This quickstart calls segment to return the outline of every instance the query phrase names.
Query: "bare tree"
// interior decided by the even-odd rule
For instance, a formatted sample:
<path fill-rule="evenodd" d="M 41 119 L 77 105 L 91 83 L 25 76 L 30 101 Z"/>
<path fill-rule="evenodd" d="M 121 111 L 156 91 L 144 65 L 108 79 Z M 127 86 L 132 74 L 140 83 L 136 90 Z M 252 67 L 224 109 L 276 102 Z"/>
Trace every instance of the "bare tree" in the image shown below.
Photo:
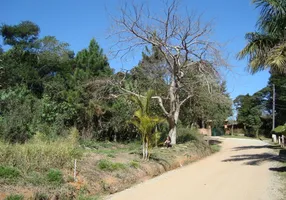
<path fill-rule="evenodd" d="M 155 13 L 151 13 L 150 9 L 144 5 L 130 5 L 126 4 L 120 10 L 120 18 L 113 18 L 115 24 L 112 35 L 117 37 L 117 42 L 112 48 L 112 52 L 116 55 L 124 56 L 134 50 L 138 50 L 142 47 L 151 46 L 157 48 L 163 56 L 165 67 L 169 77 L 168 82 L 169 87 L 167 100 L 169 104 L 168 107 L 163 104 L 167 102 L 160 96 L 153 96 L 153 99 L 157 99 L 159 104 L 168 120 L 169 126 L 169 134 L 174 145 L 176 142 L 176 129 L 181 107 L 185 102 L 193 96 L 192 90 L 187 83 L 185 75 L 193 70 L 199 71 L 200 81 L 208 85 L 208 76 L 218 76 L 218 72 L 217 67 L 223 66 L 227 65 L 221 55 L 220 50 L 221 49 L 219 44 L 210 40 L 210 34 L 212 30 L 210 24 L 203 24 L 200 18 L 193 15 L 180 15 L 177 1 L 173 0 L 171 3 L 165 2 L 162 16 L 159 16 Z M 121 88 L 125 92 L 131 93 L 134 95 L 140 95 L 128 90 Z M 185 95 L 181 95 L 183 90 Z"/>

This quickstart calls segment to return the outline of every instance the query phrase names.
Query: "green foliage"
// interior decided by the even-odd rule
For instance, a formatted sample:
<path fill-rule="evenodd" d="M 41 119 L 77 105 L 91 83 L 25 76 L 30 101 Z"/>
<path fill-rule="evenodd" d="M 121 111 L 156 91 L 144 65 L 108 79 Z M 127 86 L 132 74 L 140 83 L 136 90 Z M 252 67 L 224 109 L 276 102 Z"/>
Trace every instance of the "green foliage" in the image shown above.
<path fill-rule="evenodd" d="M 217 77 L 208 77 L 208 81 L 212 88 L 212 91 L 210 92 L 206 84 L 202 84 L 192 85 L 194 96 L 191 100 L 182 105 L 180 113 L 180 120 L 184 126 L 189 126 L 192 124 L 199 124 L 200 126 L 209 120 L 212 120 L 212 127 L 219 127 L 223 126 L 224 122 L 228 117 L 232 115 L 232 102 L 229 95 L 226 90 L 226 82 L 220 82 Z M 199 81 L 200 77 L 196 71 L 193 71 L 186 75 L 188 76 L 186 81 L 193 80 L 190 81 L 195 83 Z"/>
<path fill-rule="evenodd" d="M 34 172 L 29 173 L 25 176 L 25 180 L 33 185 L 37 186 L 42 185 L 44 185 L 46 182 L 46 177 L 41 173 L 33 171 Z"/>
<path fill-rule="evenodd" d="M 63 175 L 61 171 L 57 169 L 50 169 L 47 174 L 47 181 L 51 184 L 55 185 L 59 185 L 63 183 L 64 182 Z"/>
<path fill-rule="evenodd" d="M 137 128 L 137 129 L 141 135 L 141 136 L 143 143 L 143 148 L 147 153 L 143 154 L 143 158 L 145 159 L 147 158 L 149 153 L 148 152 L 149 147 L 153 144 L 158 142 L 155 142 L 154 143 L 154 138 L 156 140 L 160 138 L 158 137 L 154 137 L 154 135 L 158 134 L 157 131 L 154 131 L 157 125 L 165 121 L 165 119 L 155 116 L 151 116 L 150 106 L 151 98 L 154 92 L 150 90 L 146 93 L 146 97 L 131 96 L 131 100 L 140 108 L 134 113 L 134 115 L 133 119 L 128 122 L 132 124 Z"/>
<path fill-rule="evenodd" d="M 27 45 L 34 42 L 38 37 L 39 31 L 40 33 L 40 29 L 37 25 L 30 21 L 24 21 L 19 24 L 13 26 L 5 24 L 1 26 L 0 31 L 2 36 L 4 40 L 4 44 L 13 45 L 11 46 L 18 45 Z"/>
<path fill-rule="evenodd" d="M 286 4 L 284 0 L 253 0 L 252 2 L 255 4 L 257 8 L 260 8 L 260 17 L 257 23 L 258 28 L 259 28 L 258 32 L 247 33 L 246 36 L 248 43 L 244 49 L 238 54 L 238 58 L 240 59 L 248 57 L 249 64 L 249 68 L 252 73 L 265 69 L 269 67 L 274 71 L 285 73 L 286 54 L 285 51 L 286 44 L 285 43 L 285 39 L 286 13 L 285 15 Z"/>
<path fill-rule="evenodd" d="M 49 200 L 49 198 L 47 194 L 37 192 L 35 195 L 34 200 Z"/>
<path fill-rule="evenodd" d="M 126 169 L 126 165 L 122 163 L 114 163 L 108 160 L 102 159 L 104 160 L 100 160 L 97 165 L 100 170 L 107 171 L 111 171 L 109 172 L 120 170 Z"/>
<path fill-rule="evenodd" d="M 3 117 L 0 121 L 0 126 L 1 130 L 0 137 L 5 140 L 11 142 L 24 142 L 28 139 L 33 135 L 33 127 L 38 121 L 38 114 L 35 110 L 39 109 L 39 105 L 37 99 L 24 87 L 17 87 L 10 90 L 0 90 L 0 99 L 1 101 L 0 106 L 3 113 Z"/>
<path fill-rule="evenodd" d="M 20 172 L 17 168 L 5 166 L 1 166 L 0 164 L 0 178 L 14 179 L 19 177 L 20 176 Z"/>
<path fill-rule="evenodd" d="M 272 108 L 273 98 L 273 84 L 275 85 L 276 95 L 275 101 L 276 106 L 275 111 L 276 126 L 284 125 L 286 121 L 286 111 L 284 106 L 286 103 L 286 83 L 285 76 L 272 72 L 271 76 L 269 79 L 268 85 L 264 88 L 258 91 L 251 96 L 249 95 L 242 95 L 237 97 L 234 101 L 234 105 L 238 112 L 237 119 L 239 123 L 244 123 L 245 127 L 246 134 L 250 134 L 253 136 L 257 133 L 257 129 L 259 129 L 259 133 L 269 137 L 272 130 L 272 115 L 273 111 Z"/>
<path fill-rule="evenodd" d="M 241 95 L 237 97 L 234 101 L 236 108 L 238 112 L 237 119 L 238 122 L 243 124 L 248 131 L 250 131 L 250 134 L 255 135 L 257 138 L 259 129 L 262 125 L 262 119 L 261 121 L 262 111 L 262 105 L 257 104 L 256 101 L 255 96 L 251 96 L 247 94 L 248 95 Z"/>
<path fill-rule="evenodd" d="M 136 169 L 140 167 L 140 165 L 138 161 L 134 160 L 130 162 L 129 165 L 134 168 Z"/>
<path fill-rule="evenodd" d="M 184 128 L 178 128 L 177 131 L 177 143 L 180 144 L 185 143 L 191 141 L 197 141 L 202 140 L 202 136 L 200 135 L 196 129 Z"/>
<path fill-rule="evenodd" d="M 276 133 L 286 135 L 286 123 L 285 125 L 281 126 L 283 125 L 276 127 L 273 131 Z"/>
<path fill-rule="evenodd" d="M 99 200 L 99 197 L 95 196 L 90 196 L 82 194 L 81 194 L 75 199 L 78 200 Z"/>
<path fill-rule="evenodd" d="M 17 195 L 14 194 L 12 194 L 10 195 L 3 200 L 24 200 L 24 196 L 22 195 L 15 194 Z"/>
<path fill-rule="evenodd" d="M 82 153 L 78 147 L 75 143 L 75 139 L 71 135 L 67 138 L 63 139 L 58 139 L 55 141 L 46 141 L 32 140 L 24 144 L 7 144 L 0 142 L 0 165 L 9 165 L 17 167 L 20 171 L 24 172 L 35 171 L 45 171 L 51 168 L 61 168 L 69 166 L 72 161 L 76 158 L 81 157 Z"/>
<path fill-rule="evenodd" d="M 106 155 L 111 158 L 115 158 L 115 155 L 110 153 Z"/>
<path fill-rule="evenodd" d="M 266 94 L 268 95 L 267 102 L 266 107 L 267 105 L 267 109 L 272 111 L 272 101 L 273 89 L 272 91 L 273 84 L 275 84 L 276 96 L 275 102 L 276 104 L 275 113 L 276 111 L 276 126 L 279 125 L 284 125 L 286 122 L 286 97 L 286 82 L 285 75 L 278 74 L 276 73 L 272 73 L 267 86 L 269 92 Z"/>
<path fill-rule="evenodd" d="M 91 76 L 108 76 L 112 74 L 112 70 L 109 66 L 107 58 L 103 53 L 103 51 L 99 46 L 95 39 L 92 39 L 90 42 L 89 47 L 79 52 L 76 57 L 76 62 L 79 68 L 83 69 L 83 70 L 88 72 Z"/>
<path fill-rule="evenodd" d="M 211 144 L 211 148 L 213 152 L 219 152 L 221 148 L 221 146 L 216 144 L 212 145 Z"/>

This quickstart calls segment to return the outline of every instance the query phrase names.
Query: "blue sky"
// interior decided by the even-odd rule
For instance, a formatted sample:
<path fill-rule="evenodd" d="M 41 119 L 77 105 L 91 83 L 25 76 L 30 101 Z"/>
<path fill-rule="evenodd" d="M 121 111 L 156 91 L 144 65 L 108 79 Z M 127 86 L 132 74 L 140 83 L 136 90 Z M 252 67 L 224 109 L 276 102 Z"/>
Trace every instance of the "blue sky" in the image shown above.
<path fill-rule="evenodd" d="M 111 25 L 110 14 L 117 16 L 118 9 L 123 1 L 117 0 L 108 0 L 104 1 L 96 0 L 9 0 L 0 0 L 0 23 L 12 24 L 16 24 L 24 20 L 29 20 L 34 22 L 40 26 L 41 30 L 41 36 L 51 35 L 56 37 L 58 40 L 66 42 L 70 44 L 72 50 L 76 52 L 88 46 L 90 40 L 94 37 L 107 54 L 112 43 L 107 37 L 109 29 Z M 228 62 L 234 67 L 226 73 L 224 78 L 227 82 L 228 91 L 233 99 L 240 94 L 253 93 L 266 86 L 270 72 L 264 71 L 251 76 L 246 70 L 247 60 L 237 61 L 235 55 L 245 46 L 246 42 L 244 36 L 246 32 L 250 32 L 255 30 L 255 24 L 259 14 L 250 0 L 181 0 L 181 7 L 187 7 L 189 11 L 194 11 L 199 14 L 203 14 L 203 20 L 214 22 L 214 30 L 213 39 L 226 45 L 224 54 L 228 56 Z M 137 64 L 139 56 L 131 56 L 128 60 L 123 62 L 119 59 L 110 59 L 111 68 L 112 67 L 119 71 L 121 68 L 128 69 Z M 152 8 L 160 10 L 160 1 L 148 1 L 148 5 Z M 126 2 L 133 2 L 130 0 L 126 0 Z M 137 53 L 141 56 L 141 51 Z"/>

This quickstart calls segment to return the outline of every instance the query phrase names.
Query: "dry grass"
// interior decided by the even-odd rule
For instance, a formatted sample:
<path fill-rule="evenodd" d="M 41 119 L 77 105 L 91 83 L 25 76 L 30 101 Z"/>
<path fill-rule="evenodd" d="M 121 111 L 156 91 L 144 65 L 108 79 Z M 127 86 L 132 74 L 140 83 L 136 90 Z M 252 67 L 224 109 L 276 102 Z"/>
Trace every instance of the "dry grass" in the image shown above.
<path fill-rule="evenodd" d="M 49 170 L 51 168 L 57 168 L 62 169 L 68 167 L 73 161 L 73 159 L 81 156 L 81 152 L 79 151 L 78 146 L 76 140 L 76 131 L 68 137 L 68 138 L 64 140 L 50 141 L 44 139 L 40 133 L 36 135 L 34 139 L 28 143 L 22 144 L 11 144 L 0 142 L 0 165 L 8 166 L 12 166 L 18 169 L 25 174 L 31 171 L 35 171 L 42 172 Z"/>
<path fill-rule="evenodd" d="M 5 195 L 14 194 L 23 194 L 22 191 L 26 190 L 30 192 L 29 195 L 42 194 L 48 194 L 49 198 L 54 195 L 75 196 L 79 199 L 97 199 L 89 196 L 100 194 L 110 194 L 127 188 L 134 184 L 194 161 L 211 154 L 214 150 L 202 140 L 197 139 L 187 143 L 175 145 L 171 148 L 158 147 L 151 150 L 151 156 L 149 161 L 141 161 L 141 144 L 137 142 L 133 143 L 125 144 L 105 142 L 86 141 L 81 143 L 82 148 L 78 148 L 79 146 L 76 134 L 72 134 L 68 139 L 63 140 L 49 141 L 39 133 L 31 142 L 22 145 L 18 144 L 13 145 L 9 144 L 0 143 L 0 165 L 13 167 L 19 170 L 21 174 L 18 182 L 12 184 L 8 183 L 0 190 L 0 198 L 2 191 Z M 73 173 L 71 164 L 75 157 L 80 156 L 79 152 L 83 152 L 82 158 L 78 160 L 77 167 L 77 182 L 73 182 Z M 52 170 L 50 168 L 59 169 L 59 171 Z M 60 183 L 51 185 L 50 183 L 56 182 Z M 82 194 L 82 190 L 88 191 Z"/>

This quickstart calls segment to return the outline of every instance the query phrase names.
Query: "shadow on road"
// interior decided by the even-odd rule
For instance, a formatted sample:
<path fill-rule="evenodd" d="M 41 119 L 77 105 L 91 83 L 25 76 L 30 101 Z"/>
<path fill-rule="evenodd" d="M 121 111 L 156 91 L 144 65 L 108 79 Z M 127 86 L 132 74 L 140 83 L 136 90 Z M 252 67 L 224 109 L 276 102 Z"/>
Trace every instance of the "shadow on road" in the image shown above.
<path fill-rule="evenodd" d="M 254 149 L 265 149 L 263 148 L 272 149 L 280 149 L 282 148 L 278 145 L 273 146 L 275 145 L 262 145 L 256 146 L 252 145 L 254 146 L 246 146 L 236 147 L 232 149 L 235 151 L 245 150 Z"/>
<path fill-rule="evenodd" d="M 264 153 L 260 154 L 246 154 L 231 156 L 231 158 L 223 160 L 222 162 L 232 162 L 245 161 L 244 164 L 249 165 L 259 165 L 264 162 L 285 162 L 285 160 L 281 158 L 281 157 L 274 154 L 268 153 Z"/>
<path fill-rule="evenodd" d="M 222 162 L 243 162 L 243 164 L 248 165 L 256 166 L 260 165 L 265 162 L 271 162 L 282 163 L 286 163 L 286 156 L 285 158 L 286 153 L 284 149 L 277 145 L 261 145 L 253 146 L 255 145 L 251 146 L 242 146 L 233 148 L 234 151 L 238 151 L 254 149 L 265 149 L 263 148 L 269 149 L 278 150 L 280 149 L 279 155 L 272 153 L 251 154 L 244 154 L 231 156 L 229 159 L 222 160 Z M 271 168 L 269 168 L 269 170 L 279 172 L 286 172 L 286 168 L 284 165 L 283 167 Z"/>
<path fill-rule="evenodd" d="M 270 171 L 281 172 L 286 172 L 286 166 L 284 167 L 270 168 L 269 169 Z"/>
<path fill-rule="evenodd" d="M 209 141 L 209 145 L 217 145 L 223 143 L 219 140 L 215 139 L 210 139 Z"/>

